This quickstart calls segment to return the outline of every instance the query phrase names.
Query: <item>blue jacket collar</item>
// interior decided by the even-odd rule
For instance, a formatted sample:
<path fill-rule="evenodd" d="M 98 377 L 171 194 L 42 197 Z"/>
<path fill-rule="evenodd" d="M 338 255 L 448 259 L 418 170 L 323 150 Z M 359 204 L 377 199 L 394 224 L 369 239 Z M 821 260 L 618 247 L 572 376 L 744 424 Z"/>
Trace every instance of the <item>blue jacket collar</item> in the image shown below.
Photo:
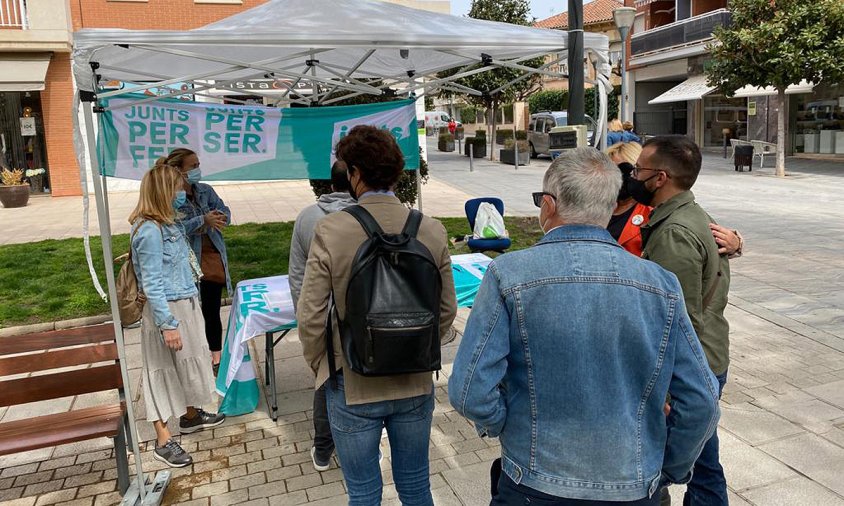
<path fill-rule="evenodd" d="M 537 244 L 538 245 L 561 242 L 584 241 L 593 241 L 606 243 L 620 248 L 621 247 L 612 237 L 606 229 L 592 225 L 584 225 L 576 224 L 574 225 L 565 225 L 557 228 L 551 231 L 542 238 Z"/>

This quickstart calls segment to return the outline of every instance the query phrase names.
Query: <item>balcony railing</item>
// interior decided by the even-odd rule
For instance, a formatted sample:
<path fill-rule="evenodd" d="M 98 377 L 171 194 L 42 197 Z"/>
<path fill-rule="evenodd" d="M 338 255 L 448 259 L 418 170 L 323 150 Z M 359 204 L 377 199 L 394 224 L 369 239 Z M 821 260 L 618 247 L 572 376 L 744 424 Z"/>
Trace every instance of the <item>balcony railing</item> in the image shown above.
<path fill-rule="evenodd" d="M 631 53 L 635 56 L 659 50 L 682 46 L 701 41 L 711 38 L 715 27 L 719 25 L 729 26 L 731 19 L 731 13 L 725 9 L 717 10 L 662 26 L 636 34 L 631 37 Z"/>
<path fill-rule="evenodd" d="M 28 22 L 26 12 L 26 0 L 0 0 L 0 29 L 7 28 L 11 28 L 28 29 Z"/>

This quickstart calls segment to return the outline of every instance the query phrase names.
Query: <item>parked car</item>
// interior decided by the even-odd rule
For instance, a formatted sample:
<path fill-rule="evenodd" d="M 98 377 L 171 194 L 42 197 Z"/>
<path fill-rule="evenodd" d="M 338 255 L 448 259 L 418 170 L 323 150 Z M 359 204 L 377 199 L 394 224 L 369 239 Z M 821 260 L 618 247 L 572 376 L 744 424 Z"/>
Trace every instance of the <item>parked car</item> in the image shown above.
<path fill-rule="evenodd" d="M 528 139 L 532 159 L 541 154 L 550 155 L 550 133 L 552 128 L 559 126 L 568 126 L 567 111 L 544 111 L 531 114 L 528 127 Z M 585 116 L 587 128 L 587 140 L 590 145 L 594 145 L 594 135 L 596 128 L 596 123 L 589 115 Z"/>

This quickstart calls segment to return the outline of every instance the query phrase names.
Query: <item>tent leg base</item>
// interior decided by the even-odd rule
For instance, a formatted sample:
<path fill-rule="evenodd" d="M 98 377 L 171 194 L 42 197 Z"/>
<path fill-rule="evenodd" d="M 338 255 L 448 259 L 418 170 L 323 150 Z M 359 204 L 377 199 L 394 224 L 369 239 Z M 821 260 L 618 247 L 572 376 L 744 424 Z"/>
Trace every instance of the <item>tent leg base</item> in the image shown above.
<path fill-rule="evenodd" d="M 172 473 L 168 470 L 162 470 L 157 473 L 154 480 L 150 483 L 145 484 L 145 496 L 143 502 L 141 502 L 137 479 L 133 481 L 123 498 L 122 506 L 157 506 L 161 504 L 167 487 L 171 481 Z"/>

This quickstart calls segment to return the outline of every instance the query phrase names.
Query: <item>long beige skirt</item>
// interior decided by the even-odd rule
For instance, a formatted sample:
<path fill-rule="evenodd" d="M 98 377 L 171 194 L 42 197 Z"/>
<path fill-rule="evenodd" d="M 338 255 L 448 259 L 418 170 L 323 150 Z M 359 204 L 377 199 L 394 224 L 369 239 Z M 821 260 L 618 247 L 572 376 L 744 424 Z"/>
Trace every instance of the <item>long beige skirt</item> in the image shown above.
<path fill-rule="evenodd" d="M 148 303 L 144 309 L 142 324 L 143 384 L 147 418 L 149 422 L 160 421 L 167 422 L 170 418 L 184 415 L 188 406 L 197 407 L 212 404 L 215 388 L 210 353 L 206 339 L 204 322 L 198 298 L 194 298 L 168 302 L 170 311 L 179 322 L 179 330 L 183 348 L 177 353 L 165 345 L 160 331 L 155 324 L 151 307 Z"/>

